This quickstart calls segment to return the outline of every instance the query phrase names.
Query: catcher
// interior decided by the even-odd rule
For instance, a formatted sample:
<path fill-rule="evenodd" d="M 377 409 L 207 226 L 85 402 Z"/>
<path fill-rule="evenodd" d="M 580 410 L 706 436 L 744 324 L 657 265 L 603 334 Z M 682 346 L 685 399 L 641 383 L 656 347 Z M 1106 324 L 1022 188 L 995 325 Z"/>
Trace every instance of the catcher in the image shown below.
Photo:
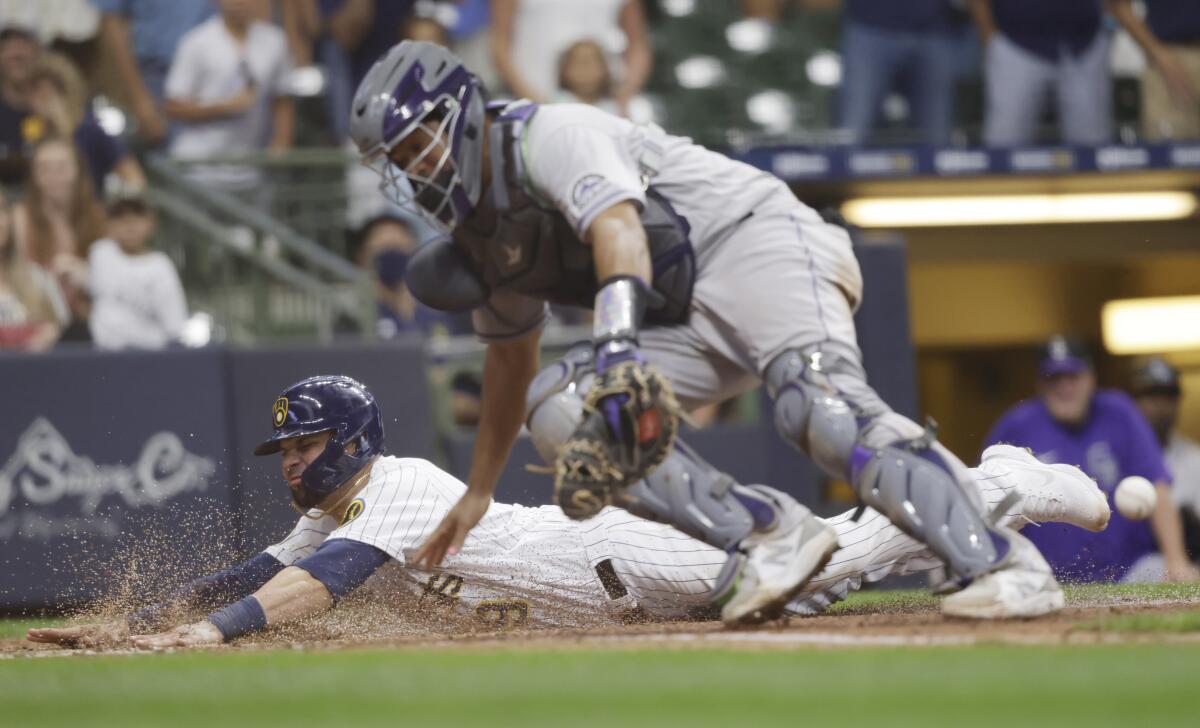
<path fill-rule="evenodd" d="M 281 466 L 295 504 L 305 513 L 290 535 L 242 564 L 187 584 L 159 603 L 115 622 L 77 627 L 29 630 L 31 641 L 77 646 L 128 644 L 131 633 L 154 633 L 132 638 L 134 645 L 147 648 L 215 644 L 324 611 L 363 584 L 392 606 L 407 598 L 423 611 L 449 610 L 492 627 L 610 623 L 634 611 L 653 618 L 695 618 L 709 613 L 708 596 L 726 555 L 665 525 L 640 519 L 620 509 L 606 508 L 587 524 L 570 520 L 554 506 L 534 508 L 492 503 L 457 555 L 448 558 L 444 569 L 423 571 L 411 560 L 418 547 L 467 487 L 426 461 L 385 456 L 382 417 L 373 396 L 359 383 L 346 377 L 312 377 L 287 388 L 273 404 L 273 434 L 256 448 L 256 454 L 282 453 Z M 1095 485 L 1074 467 L 1042 465 L 1023 451 L 997 445 L 973 474 L 972 488 L 989 504 L 1019 501 L 1020 507 L 1003 515 L 1005 522 L 1060 520 L 1095 530 L 1103 527 L 1110 511 Z M 868 510 L 857 523 L 846 514 L 828 522 L 846 548 L 788 609 L 799 614 L 817 612 L 859 586 L 892 573 L 935 566 L 938 562 L 921 544 L 903 535 L 880 515 Z"/>
<path fill-rule="evenodd" d="M 588 519 L 613 504 L 648 519 L 666 523 L 730 555 L 711 595 L 726 624 L 754 623 L 775 617 L 829 559 L 838 546 L 834 530 L 793 499 L 774 489 L 746 487 L 717 472 L 675 440 L 679 411 L 722 400 L 764 382 L 775 401 L 777 431 L 829 473 L 852 484 L 859 498 L 930 549 L 948 565 L 943 611 L 961 616 L 1034 616 L 1062 607 L 1062 593 L 1037 549 L 1011 529 L 989 525 L 963 465 L 926 430 L 891 410 L 866 383 L 852 316 L 862 296 L 861 274 L 845 229 L 826 223 L 775 177 L 647 125 L 643 127 L 585 105 L 488 102 L 484 88 L 454 54 L 434 44 L 406 41 L 394 47 L 364 76 L 351 107 L 351 132 L 365 163 L 381 175 L 383 191 L 399 204 L 415 204 L 446 236 L 420 249 L 405 276 L 413 295 L 435 309 L 472 312 L 474 330 L 487 343 L 481 421 L 466 492 L 415 556 L 417 563 L 430 568 L 458 549 L 485 512 L 527 408 L 533 436 L 556 469 L 555 500 L 573 519 Z M 550 302 L 595 308 L 593 345 L 539 374 L 539 334 Z"/>

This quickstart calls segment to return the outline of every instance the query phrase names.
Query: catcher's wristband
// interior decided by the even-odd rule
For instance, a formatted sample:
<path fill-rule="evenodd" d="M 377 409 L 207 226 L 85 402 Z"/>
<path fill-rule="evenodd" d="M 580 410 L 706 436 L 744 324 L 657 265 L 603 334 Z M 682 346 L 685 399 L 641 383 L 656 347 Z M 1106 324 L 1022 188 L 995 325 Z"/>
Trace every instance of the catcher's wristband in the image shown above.
<path fill-rule="evenodd" d="M 261 603 L 253 596 L 248 596 L 238 602 L 210 614 L 207 618 L 221 633 L 225 642 L 245 634 L 262 630 L 267 626 L 267 619 Z"/>
<path fill-rule="evenodd" d="M 595 298 L 594 310 L 593 343 L 598 347 L 607 342 L 617 340 L 636 341 L 647 307 L 647 286 L 639 277 L 628 275 L 617 275 L 604 280 Z"/>

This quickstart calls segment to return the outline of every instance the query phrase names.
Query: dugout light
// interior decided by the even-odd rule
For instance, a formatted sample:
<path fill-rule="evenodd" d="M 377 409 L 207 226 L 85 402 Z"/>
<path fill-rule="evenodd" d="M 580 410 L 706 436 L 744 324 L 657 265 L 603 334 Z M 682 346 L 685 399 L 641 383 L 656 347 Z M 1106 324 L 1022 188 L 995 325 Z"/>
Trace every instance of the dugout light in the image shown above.
<path fill-rule="evenodd" d="M 1200 296 L 1181 296 L 1117 300 L 1106 303 L 1102 310 L 1102 324 L 1105 346 L 1112 354 L 1147 354 L 1173 351 L 1200 350 Z"/>
<path fill-rule="evenodd" d="M 842 208 L 842 213 L 847 220 L 861 227 L 884 228 L 1000 225 L 1166 220 L 1190 217 L 1197 211 L 1197 199 L 1188 192 L 1137 192 L 1128 193 L 888 198 L 867 198 L 848 201 Z"/>

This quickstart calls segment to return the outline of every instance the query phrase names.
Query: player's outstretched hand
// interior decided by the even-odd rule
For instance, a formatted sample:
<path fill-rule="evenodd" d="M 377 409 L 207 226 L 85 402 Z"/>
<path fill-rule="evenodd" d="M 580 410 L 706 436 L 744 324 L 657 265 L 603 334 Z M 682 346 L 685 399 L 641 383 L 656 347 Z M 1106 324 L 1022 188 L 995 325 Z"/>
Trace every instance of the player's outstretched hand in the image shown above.
<path fill-rule="evenodd" d="M 113 621 L 95 624 L 56 628 L 33 628 L 27 631 L 27 639 L 32 642 L 57 645 L 72 648 L 90 648 L 116 646 L 127 642 L 130 637 L 128 626 L 124 620 Z"/>
<path fill-rule="evenodd" d="M 482 518 L 491 504 L 491 496 L 484 496 L 468 491 L 446 515 L 436 529 L 414 555 L 413 564 L 420 569 L 431 570 L 440 564 L 447 554 L 454 555 L 461 549 L 468 533 Z"/>
<path fill-rule="evenodd" d="M 222 644 L 224 640 L 223 636 L 216 626 L 206 620 L 196 623 L 180 626 L 167 631 L 151 635 L 139 635 L 132 638 L 134 646 L 143 649 L 162 649 L 176 647 L 190 647 L 209 646 Z"/>

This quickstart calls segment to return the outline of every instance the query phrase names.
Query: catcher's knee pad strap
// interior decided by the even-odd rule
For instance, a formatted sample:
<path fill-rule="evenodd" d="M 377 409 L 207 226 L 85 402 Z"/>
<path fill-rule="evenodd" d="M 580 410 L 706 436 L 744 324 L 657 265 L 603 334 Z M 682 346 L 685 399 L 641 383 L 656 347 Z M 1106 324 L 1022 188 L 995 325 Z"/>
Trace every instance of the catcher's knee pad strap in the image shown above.
<path fill-rule="evenodd" d="M 613 504 L 641 517 L 670 524 L 687 534 L 718 548 L 731 550 L 757 526 L 774 518 L 774 509 L 765 497 L 736 483 L 730 476 L 717 470 L 678 441 L 677 447 L 650 475 L 616 494 Z"/>
<path fill-rule="evenodd" d="M 859 446 L 854 450 L 852 482 L 859 497 L 866 503 L 882 513 L 903 531 L 923 542 L 946 563 L 952 573 L 964 583 L 994 568 L 1007 551 L 1007 542 L 988 525 L 983 515 L 955 475 L 955 468 L 928 442 L 895 443 L 875 449 Z"/>
<path fill-rule="evenodd" d="M 529 387 L 526 400 L 526 424 L 539 455 L 549 464 L 555 461 L 559 447 L 566 442 L 582 420 L 584 398 L 591 378 L 594 373 L 592 348 L 590 343 L 584 343 L 569 350 L 561 360 L 539 372 Z"/>
<path fill-rule="evenodd" d="M 967 580 L 992 569 L 1004 548 L 1002 539 L 989 530 L 978 493 L 963 486 L 969 476 L 965 467 L 918 424 L 888 409 L 865 383 L 865 376 L 856 361 L 814 350 L 789 350 L 772 361 L 764 376 L 775 403 L 775 424 L 782 436 L 805 452 L 829 474 L 849 480 L 863 502 L 881 512 L 906 533 L 927 544 L 959 578 Z"/>

